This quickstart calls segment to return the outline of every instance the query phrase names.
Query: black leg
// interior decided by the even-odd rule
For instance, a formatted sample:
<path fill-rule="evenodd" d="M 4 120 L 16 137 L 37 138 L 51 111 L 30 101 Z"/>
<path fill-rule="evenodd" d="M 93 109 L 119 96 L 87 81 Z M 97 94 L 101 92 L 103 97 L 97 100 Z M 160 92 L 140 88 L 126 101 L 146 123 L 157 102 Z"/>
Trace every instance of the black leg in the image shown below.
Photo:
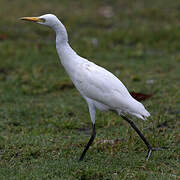
<path fill-rule="evenodd" d="M 82 161 L 87 151 L 91 145 L 95 138 L 96 134 L 95 124 L 92 124 L 92 134 L 90 139 L 83 152 L 81 155 L 81 156 L 79 160 L 80 161 Z"/>
<path fill-rule="evenodd" d="M 146 145 L 148 149 L 148 153 L 146 157 L 146 160 L 148 160 L 150 156 L 152 151 L 163 150 L 164 149 L 168 149 L 166 147 L 158 148 L 152 148 L 152 146 L 150 144 L 141 132 L 137 127 L 132 120 L 130 120 L 126 117 L 122 115 L 121 116 L 122 118 L 128 122 L 131 126 L 137 133 Z"/>

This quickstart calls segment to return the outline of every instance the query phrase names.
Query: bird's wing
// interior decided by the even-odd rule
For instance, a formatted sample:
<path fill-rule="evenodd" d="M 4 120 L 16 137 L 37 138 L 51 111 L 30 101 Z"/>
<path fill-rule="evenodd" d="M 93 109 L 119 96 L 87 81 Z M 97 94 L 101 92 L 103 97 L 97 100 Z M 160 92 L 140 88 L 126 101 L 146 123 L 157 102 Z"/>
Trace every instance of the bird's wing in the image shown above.
<path fill-rule="evenodd" d="M 93 63 L 89 62 L 84 62 L 86 63 L 82 63 L 79 65 L 79 69 L 76 73 L 75 80 L 74 82 L 76 87 L 78 88 L 81 93 L 89 98 L 103 103 L 112 107 L 119 107 L 119 105 L 126 106 L 126 102 L 128 101 L 124 100 L 132 97 L 131 96 L 126 88 L 123 84 L 118 78 L 108 71 L 101 67 Z"/>

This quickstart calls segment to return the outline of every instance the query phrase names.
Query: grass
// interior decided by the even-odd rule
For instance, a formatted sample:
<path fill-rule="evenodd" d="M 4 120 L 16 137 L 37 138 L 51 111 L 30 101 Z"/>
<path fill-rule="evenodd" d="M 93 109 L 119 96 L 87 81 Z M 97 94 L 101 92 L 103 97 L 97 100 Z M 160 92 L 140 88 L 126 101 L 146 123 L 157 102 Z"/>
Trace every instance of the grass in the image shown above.
<path fill-rule="evenodd" d="M 0 179 L 164 179 L 180 179 L 180 124 L 179 120 L 180 114 L 180 97 L 179 84 L 180 55 L 179 51 L 180 45 L 180 34 L 179 13 L 180 2 L 167 0 L 153 0 L 149 2 L 144 0 L 134 1 L 85 1 L 81 0 L 73 1 L 30 1 L 26 2 L 22 0 L 10 2 L 0 0 L 2 7 L 0 14 L 1 19 L 0 26 L 0 55 L 1 59 L 0 74 L 0 171 Z M 63 22 L 68 30 L 70 42 L 73 48 L 81 55 L 111 71 L 124 82 L 130 91 L 154 94 L 152 98 L 143 103 L 152 115 L 148 121 L 134 120 L 153 146 L 169 146 L 169 150 L 153 153 L 149 161 L 145 161 L 146 148 L 131 127 L 119 117 L 111 113 L 97 113 L 96 125 L 97 129 L 97 136 L 93 145 L 89 150 L 83 162 L 77 161 L 91 133 L 91 123 L 89 117 L 87 105 L 76 90 L 59 62 L 55 47 L 55 37 L 51 29 L 38 25 L 19 21 L 18 17 L 40 15 L 48 12 L 56 14 Z"/>

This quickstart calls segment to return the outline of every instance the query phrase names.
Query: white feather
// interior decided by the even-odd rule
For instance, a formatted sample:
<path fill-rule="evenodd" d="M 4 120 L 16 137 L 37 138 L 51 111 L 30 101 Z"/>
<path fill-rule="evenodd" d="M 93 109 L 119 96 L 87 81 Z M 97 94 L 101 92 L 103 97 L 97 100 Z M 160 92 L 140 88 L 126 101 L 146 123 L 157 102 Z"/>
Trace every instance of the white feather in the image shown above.
<path fill-rule="evenodd" d="M 56 16 L 49 14 L 38 17 L 41 19 L 44 19 L 44 21 L 38 23 L 46 25 L 52 28 L 56 33 L 56 48 L 60 59 L 62 64 L 69 75 L 75 86 L 87 102 L 90 110 L 91 119 L 94 124 L 95 120 L 95 107 L 101 111 L 110 110 L 116 111 L 119 115 L 125 114 L 129 114 L 137 117 L 142 119 L 146 119 L 150 115 L 149 113 L 140 102 L 137 101 L 131 96 L 126 88 L 120 80 L 110 72 L 103 68 L 91 62 L 86 59 L 79 56 L 70 46 L 68 42 L 68 36 L 66 30 L 64 26 Z"/>

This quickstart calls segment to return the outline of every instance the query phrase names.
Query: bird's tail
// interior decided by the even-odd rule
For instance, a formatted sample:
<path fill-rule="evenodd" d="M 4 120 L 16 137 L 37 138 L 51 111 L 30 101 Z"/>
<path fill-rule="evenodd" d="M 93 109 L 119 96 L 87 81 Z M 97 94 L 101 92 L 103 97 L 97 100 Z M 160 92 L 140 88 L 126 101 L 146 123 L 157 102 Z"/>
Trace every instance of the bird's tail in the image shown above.
<path fill-rule="evenodd" d="M 141 113 L 135 113 L 133 112 L 129 113 L 137 117 L 138 118 L 143 119 L 141 120 L 146 120 L 150 115 L 150 114 L 145 108 L 143 112 L 142 110 Z"/>
<path fill-rule="evenodd" d="M 134 106 L 133 107 L 129 113 L 130 114 L 136 116 L 138 118 L 143 119 L 141 120 L 146 120 L 150 115 L 150 113 L 145 109 L 144 105 L 139 102 L 135 100 L 134 101 Z"/>

